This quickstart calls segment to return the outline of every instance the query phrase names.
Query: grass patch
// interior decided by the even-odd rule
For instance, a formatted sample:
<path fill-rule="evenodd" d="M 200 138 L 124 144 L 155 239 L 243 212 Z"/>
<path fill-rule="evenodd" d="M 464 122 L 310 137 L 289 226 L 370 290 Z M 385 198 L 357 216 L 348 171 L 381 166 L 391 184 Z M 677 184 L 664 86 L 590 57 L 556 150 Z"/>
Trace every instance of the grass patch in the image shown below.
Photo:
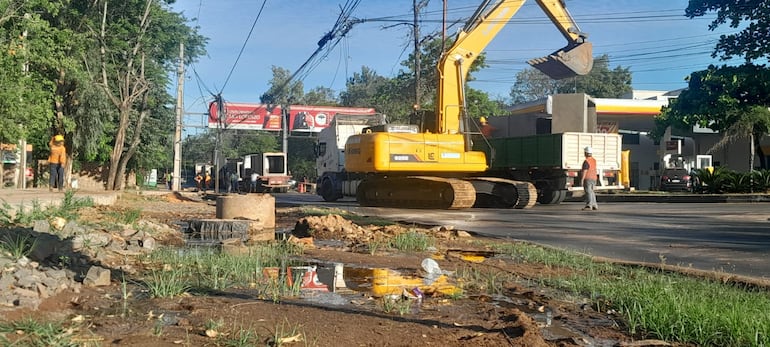
<path fill-rule="evenodd" d="M 145 280 L 145 285 L 149 292 L 151 297 L 168 298 L 173 298 L 187 292 L 190 286 L 184 272 L 173 270 L 153 270 L 147 280 Z"/>
<path fill-rule="evenodd" d="M 21 320 L 13 322 L 4 322 L 0 323 L 0 344 L 4 346 L 18 346 L 41 347 L 55 346 L 68 347 L 77 347 L 79 344 L 72 342 L 72 331 L 63 327 L 61 324 L 48 322 L 47 323 L 39 322 L 30 318 L 26 318 Z M 10 338 L 5 335 L 11 335 Z"/>
<path fill-rule="evenodd" d="M 397 235 L 391 239 L 390 246 L 400 251 L 407 252 L 422 252 L 435 245 L 435 239 L 431 236 L 413 231 L 408 231 L 408 232 Z"/>
<path fill-rule="evenodd" d="M 595 308 L 600 311 L 614 309 L 624 317 L 632 334 L 646 338 L 654 338 L 706 346 L 770 346 L 770 292 L 763 289 L 751 289 L 710 280 L 698 279 L 654 269 L 637 268 L 594 262 L 588 257 L 565 251 L 544 249 L 540 246 L 520 244 L 493 244 L 489 245 L 523 263 L 538 263 L 570 269 L 565 275 L 541 279 L 544 284 L 567 290 L 590 299 Z"/>
<path fill-rule="evenodd" d="M 142 210 L 138 208 L 130 209 L 123 211 L 109 211 L 105 214 L 114 222 L 126 225 L 131 225 L 137 222 L 141 218 L 141 214 Z"/>
<path fill-rule="evenodd" d="M 207 292 L 224 290 L 230 288 L 255 288 L 265 297 L 272 298 L 275 302 L 285 295 L 296 295 L 299 291 L 299 280 L 289 281 L 285 278 L 272 278 L 265 275 L 265 269 L 274 267 L 283 268 L 300 265 L 293 257 L 302 253 L 301 247 L 287 242 L 275 242 L 249 248 L 249 254 L 226 254 L 210 248 L 199 248 L 182 250 L 166 248 L 162 248 L 150 254 L 148 260 L 151 267 L 164 269 L 163 271 L 155 270 L 152 276 L 147 282 L 154 283 L 165 282 L 169 283 L 168 287 L 176 287 L 180 285 L 172 286 L 174 280 L 182 280 L 189 286 L 185 289 L 195 292 Z M 174 273 L 174 278 L 158 277 L 158 273 Z M 168 286 L 159 286 L 161 290 Z"/>
<path fill-rule="evenodd" d="M 218 338 L 218 346 L 233 347 L 249 347 L 261 345 L 260 337 L 255 331 L 251 330 L 241 329 L 229 335 Z"/>
<path fill-rule="evenodd" d="M 270 346 L 277 346 L 292 345 L 299 342 L 306 342 L 306 337 L 305 333 L 301 331 L 301 326 L 295 324 L 291 324 L 287 321 L 280 324 L 275 327 L 272 337 L 268 344 Z"/>
<path fill-rule="evenodd" d="M 462 284 L 463 292 L 468 291 L 478 292 L 493 295 L 500 295 L 504 293 L 505 283 L 512 281 L 514 277 L 510 274 L 505 272 L 490 270 L 484 270 L 468 267 L 464 267 L 457 270 L 456 275 L 458 282 Z"/>
<path fill-rule="evenodd" d="M 18 260 L 29 255 L 35 245 L 35 241 L 33 237 L 27 233 L 5 233 L 0 238 L 0 252 L 9 255 L 14 260 Z"/>
<path fill-rule="evenodd" d="M 398 315 L 403 316 L 411 312 L 412 310 L 413 300 L 400 296 L 395 297 L 391 296 L 385 296 L 380 299 L 379 305 L 384 312 L 389 314 L 393 314 L 397 313 Z"/>

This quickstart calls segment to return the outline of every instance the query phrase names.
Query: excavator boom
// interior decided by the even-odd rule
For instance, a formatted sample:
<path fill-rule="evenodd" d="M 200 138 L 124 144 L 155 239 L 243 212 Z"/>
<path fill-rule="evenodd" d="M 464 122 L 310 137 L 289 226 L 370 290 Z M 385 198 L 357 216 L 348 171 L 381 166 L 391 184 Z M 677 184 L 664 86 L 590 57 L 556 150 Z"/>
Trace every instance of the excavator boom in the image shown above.
<path fill-rule="evenodd" d="M 439 84 L 437 92 L 437 118 L 435 131 L 439 133 L 462 133 L 468 130 L 462 122 L 461 117 L 465 107 L 464 84 L 471 65 L 498 33 L 519 10 L 526 0 L 485 0 L 457 36 L 453 45 L 442 57 L 438 66 Z M 585 40 L 587 35 L 581 32 L 574 20 L 567 10 L 562 0 L 535 0 L 539 6 L 567 40 L 568 45 L 545 57 L 533 59 L 529 61 L 532 66 L 554 79 L 561 79 L 589 73 L 593 65 L 592 48 L 591 44 Z"/>

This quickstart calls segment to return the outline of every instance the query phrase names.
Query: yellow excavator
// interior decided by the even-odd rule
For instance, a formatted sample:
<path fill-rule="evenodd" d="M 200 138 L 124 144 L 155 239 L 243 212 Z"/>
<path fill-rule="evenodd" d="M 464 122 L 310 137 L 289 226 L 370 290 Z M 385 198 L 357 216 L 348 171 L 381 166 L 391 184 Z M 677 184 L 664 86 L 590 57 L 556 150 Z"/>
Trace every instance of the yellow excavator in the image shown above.
<path fill-rule="evenodd" d="M 355 194 L 359 205 L 416 208 L 458 209 L 484 205 L 519 208 L 529 208 L 535 204 L 538 192 L 531 183 L 496 177 L 483 177 L 488 165 L 485 152 L 473 151 L 471 136 L 479 134 L 471 130 L 465 103 L 464 87 L 469 68 L 472 63 L 527 0 L 484 0 L 457 36 L 453 45 L 442 57 L 438 65 L 439 79 L 435 115 L 429 125 L 421 129 L 416 125 L 397 125 L 389 124 L 365 129 L 363 133 L 349 137 L 345 146 L 345 167 L 350 181 L 356 185 Z M 589 73 L 593 64 L 592 47 L 567 11 L 562 0 L 535 0 L 568 41 L 567 46 L 543 58 L 529 60 L 529 64 L 555 80 Z"/>

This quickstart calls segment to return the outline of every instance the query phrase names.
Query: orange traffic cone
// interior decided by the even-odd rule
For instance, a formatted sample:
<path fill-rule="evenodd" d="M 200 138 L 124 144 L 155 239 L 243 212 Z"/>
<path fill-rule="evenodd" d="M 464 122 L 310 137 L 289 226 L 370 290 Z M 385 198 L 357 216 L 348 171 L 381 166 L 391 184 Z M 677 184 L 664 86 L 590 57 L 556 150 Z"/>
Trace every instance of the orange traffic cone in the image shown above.
<path fill-rule="evenodd" d="M 298 192 L 301 193 L 305 193 L 305 186 L 304 181 L 300 182 L 299 181 L 298 188 Z"/>

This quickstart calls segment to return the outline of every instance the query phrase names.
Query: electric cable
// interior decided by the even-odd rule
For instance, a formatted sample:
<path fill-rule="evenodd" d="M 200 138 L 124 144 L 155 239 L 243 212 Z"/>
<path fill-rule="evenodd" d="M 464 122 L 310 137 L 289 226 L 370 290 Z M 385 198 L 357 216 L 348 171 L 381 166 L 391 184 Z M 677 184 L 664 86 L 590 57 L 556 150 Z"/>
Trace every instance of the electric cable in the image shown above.
<path fill-rule="evenodd" d="M 235 61 L 232 66 L 222 87 L 219 92 L 220 94 L 227 85 L 237 65 L 254 30 L 264 8 L 267 0 L 263 0 L 263 2 L 260 8 L 256 17 L 253 22 L 250 30 L 237 56 Z"/>

